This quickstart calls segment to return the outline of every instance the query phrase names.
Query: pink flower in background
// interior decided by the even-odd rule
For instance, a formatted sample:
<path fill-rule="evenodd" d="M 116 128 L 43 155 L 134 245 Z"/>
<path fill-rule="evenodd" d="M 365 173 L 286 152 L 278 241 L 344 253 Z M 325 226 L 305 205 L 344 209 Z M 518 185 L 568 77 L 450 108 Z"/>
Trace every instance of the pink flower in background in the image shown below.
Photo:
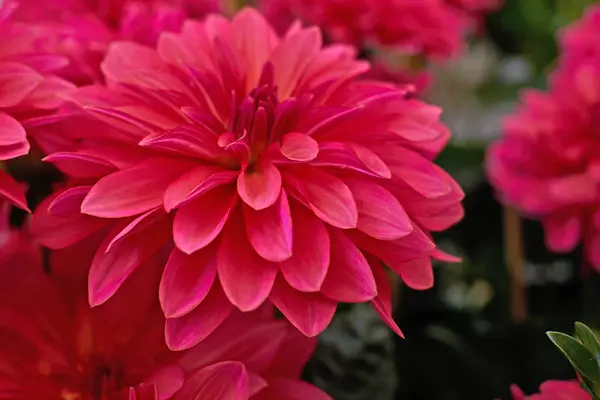
<path fill-rule="evenodd" d="M 327 38 L 333 41 L 353 44 L 361 48 L 368 45 L 389 46 L 402 49 L 409 54 L 419 54 L 435 58 L 444 58 L 452 56 L 462 49 L 465 34 L 472 26 L 472 19 L 499 7 L 501 2 L 494 0 L 397 0 L 393 1 L 341 0 L 261 0 L 260 5 L 267 18 L 281 31 L 285 30 L 294 19 L 298 18 L 312 24 L 318 25 L 324 32 Z"/>
<path fill-rule="evenodd" d="M 99 65 L 109 44 L 114 40 L 130 40 L 145 44 L 154 45 L 162 31 L 178 31 L 186 17 L 200 18 L 211 12 L 227 11 L 228 7 L 227 0 L 64 0 L 41 3 L 37 0 L 19 0 L 16 18 L 26 24 L 28 28 L 37 38 L 36 45 L 39 50 L 63 55 L 69 58 L 71 64 L 61 71 L 62 75 L 78 84 L 90 83 L 101 78 Z"/>
<path fill-rule="evenodd" d="M 327 327 L 339 302 L 371 302 L 389 325 L 399 332 L 391 317 L 390 291 L 382 261 L 414 289 L 427 289 L 433 285 L 431 258 L 452 259 L 437 249 L 429 233 L 446 229 L 462 217 L 462 191 L 450 176 L 432 162 L 450 137 L 447 128 L 438 121 L 441 110 L 406 97 L 408 92 L 391 84 L 355 79 L 369 68 L 368 63 L 356 60 L 354 50 L 341 44 L 323 48 L 319 29 L 295 26 L 281 39 L 255 10 L 245 9 L 231 21 L 213 15 L 204 22 L 186 21 L 181 34 L 164 33 L 156 50 L 130 42 L 113 43 L 102 66 L 108 86 L 83 87 L 75 98 L 91 117 L 84 128 L 67 133 L 79 143 L 74 151 L 51 154 L 47 159 L 71 178 L 71 187 L 45 202 L 37 209 L 33 227 L 40 242 L 56 249 L 71 244 L 110 224 L 112 228 L 95 256 L 89 276 L 89 300 L 94 307 L 111 298 L 142 261 L 174 242 L 175 246 L 165 267 L 158 295 L 166 318 L 166 340 L 172 349 L 189 348 L 212 332 L 235 308 L 247 313 L 269 300 L 303 333 L 312 337 Z"/>
<path fill-rule="evenodd" d="M 568 68 L 577 65 L 587 58 L 591 58 L 597 60 L 600 55 L 600 6 L 590 6 L 583 17 L 578 21 L 563 29 L 560 36 L 561 52 L 561 67 Z"/>
<path fill-rule="evenodd" d="M 577 381 L 560 381 L 552 380 L 544 382 L 540 386 L 540 393 L 527 396 L 515 385 L 511 386 L 511 391 L 513 396 L 513 400 L 591 400 L 591 396 L 583 389 L 582 389 Z"/>
<path fill-rule="evenodd" d="M 76 246 L 51 253 L 50 271 L 44 271 L 39 253 L 25 231 L 11 230 L 5 222 L 0 231 L 0 356 L 2 363 L 0 370 L 0 398 L 48 400 L 160 400 L 164 399 L 185 400 L 195 399 L 226 400 L 237 399 L 276 400 L 332 400 L 325 393 L 300 379 L 300 373 L 315 347 L 316 339 L 306 338 L 284 320 L 274 320 L 272 310 L 268 308 L 252 313 L 233 313 L 211 336 L 187 352 L 177 353 L 170 352 L 164 343 L 164 318 L 155 294 L 160 276 L 160 265 L 153 259 L 131 277 L 119 292 L 103 305 L 92 309 L 87 302 L 85 273 L 93 255 L 93 239 Z"/>
<path fill-rule="evenodd" d="M 15 2 L 2 2 L 0 6 L 0 75 L 0 160 L 5 161 L 27 154 L 30 148 L 27 125 L 32 119 L 49 114 L 58 108 L 63 102 L 62 95 L 73 89 L 72 85 L 52 74 L 67 64 L 68 60 L 56 55 L 34 52 L 35 36 L 24 26 L 12 22 L 12 14 L 16 6 Z M 17 206 L 27 210 L 27 205 L 22 187 L 5 172 L 0 169 L 0 194 Z"/>
<path fill-rule="evenodd" d="M 595 57 L 582 58 L 579 63 L 561 64 L 552 78 L 549 92 L 527 91 L 522 95 L 522 104 L 515 114 L 506 121 L 504 137 L 491 147 L 488 154 L 487 167 L 492 184 L 496 187 L 502 201 L 520 210 L 528 216 L 540 219 L 544 226 L 547 248 L 557 252 L 572 251 L 582 241 L 586 258 L 596 269 L 600 269 L 600 145 L 598 141 L 598 122 L 600 118 L 600 53 Z"/>

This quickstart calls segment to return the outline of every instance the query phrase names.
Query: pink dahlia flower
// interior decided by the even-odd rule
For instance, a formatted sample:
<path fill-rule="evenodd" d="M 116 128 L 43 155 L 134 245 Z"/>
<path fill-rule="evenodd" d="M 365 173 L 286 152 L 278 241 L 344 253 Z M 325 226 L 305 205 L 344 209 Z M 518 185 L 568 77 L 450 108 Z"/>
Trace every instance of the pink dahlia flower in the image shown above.
<path fill-rule="evenodd" d="M 386 321 L 399 332 L 391 317 L 390 291 L 382 261 L 414 289 L 427 289 L 433 285 L 431 258 L 449 259 L 434 245 L 429 232 L 446 229 L 462 217 L 462 191 L 447 173 L 431 162 L 448 140 L 449 132 L 438 120 L 441 110 L 407 97 L 407 91 L 387 83 L 356 80 L 370 66 L 355 59 L 354 49 L 341 45 L 322 48 L 319 29 L 294 26 L 283 39 L 277 36 L 259 13 L 246 8 L 231 21 L 213 15 L 204 22 L 186 21 L 181 34 L 164 33 L 156 50 L 130 42 L 113 43 L 102 66 L 108 85 L 82 88 L 76 97 L 91 119 L 69 135 L 79 144 L 76 150 L 51 154 L 47 159 L 72 178 L 71 187 L 44 202 L 37 210 L 34 225 L 39 242 L 56 249 L 71 244 L 110 223 L 112 230 L 97 253 L 89 275 L 89 299 L 96 306 L 110 298 L 142 261 L 174 242 L 175 246 L 165 268 L 158 293 L 167 321 L 167 343 L 174 349 L 186 348 L 214 330 L 233 310 L 252 311 L 269 299 L 302 333 L 313 337 L 328 325 L 339 302 L 371 302 Z"/>
<path fill-rule="evenodd" d="M 16 7 L 14 2 L 0 2 L 0 161 L 6 161 L 27 154 L 30 148 L 28 137 L 27 123 L 36 118 L 54 112 L 63 102 L 62 95 L 71 90 L 73 86 L 52 74 L 67 63 L 66 59 L 58 56 L 34 52 L 34 44 L 35 38 L 27 28 L 11 21 L 11 15 Z M 0 169 L 0 194 L 17 206 L 27 210 L 27 205 L 22 187 L 5 172 Z"/>
<path fill-rule="evenodd" d="M 586 58 L 575 64 L 564 65 L 553 75 L 549 92 L 528 91 L 523 94 L 521 108 L 505 122 L 505 136 L 489 149 L 487 166 L 491 181 L 504 202 L 519 209 L 527 215 L 541 220 L 544 226 L 547 248 L 557 252 L 572 251 L 579 243 L 583 242 L 586 258 L 596 269 L 600 269 L 600 184 L 600 143 L 597 136 L 597 122 L 600 115 L 600 53 L 597 57 Z"/>
<path fill-rule="evenodd" d="M 361 47 L 368 45 L 380 45 L 401 47 L 410 52 L 436 57 L 449 57 L 462 49 L 463 35 L 470 25 L 463 12 L 445 0 L 398 0 L 394 1 L 342 0 L 261 0 L 260 5 L 268 19 L 280 28 L 286 28 L 293 19 L 298 18 L 321 27 L 328 38 L 333 41 L 348 43 Z"/>
<path fill-rule="evenodd" d="M 522 390 L 515 385 L 511 386 L 511 389 L 513 400 L 591 400 L 591 396 L 583 389 L 582 389 L 577 381 L 573 380 L 574 381 L 545 381 L 540 387 L 540 393 L 533 394 L 528 396 L 523 393 Z"/>
<path fill-rule="evenodd" d="M 221 400 L 332 400 L 327 395 L 315 387 L 299 379 L 301 371 L 314 349 L 317 340 L 305 337 L 284 320 L 274 320 L 268 309 L 246 314 L 234 313 L 214 333 L 188 352 L 173 353 L 164 345 L 163 331 L 164 319 L 152 287 L 157 288 L 161 267 L 154 261 L 149 262 L 132 276 L 120 291 L 101 307 L 89 308 L 86 294 L 86 267 L 94 253 L 89 251 L 91 241 L 51 254 L 51 272 L 44 271 L 40 256 L 25 232 L 9 230 L 4 223 L 0 232 L 0 308 L 0 398 L 26 400 L 188 400 L 192 399 Z"/>
<path fill-rule="evenodd" d="M 186 17 L 200 18 L 211 12 L 226 11 L 227 0 L 58 0 L 42 3 L 37 0 L 19 0 L 19 5 L 16 15 L 17 19 L 27 24 L 28 29 L 37 37 L 36 45 L 40 50 L 63 55 L 70 59 L 70 64 L 61 71 L 62 75 L 79 84 L 89 83 L 101 78 L 99 65 L 111 41 L 116 40 L 130 40 L 145 44 L 154 45 L 160 33 L 164 31 L 178 31 Z"/>

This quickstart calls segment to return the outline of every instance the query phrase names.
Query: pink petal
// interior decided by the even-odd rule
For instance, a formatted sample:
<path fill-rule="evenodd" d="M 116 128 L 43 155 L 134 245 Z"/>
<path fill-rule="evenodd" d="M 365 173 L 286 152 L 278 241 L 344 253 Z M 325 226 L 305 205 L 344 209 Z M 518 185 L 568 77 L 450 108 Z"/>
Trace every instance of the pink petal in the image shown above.
<path fill-rule="evenodd" d="M 186 173 L 176 180 L 170 185 L 165 193 L 164 201 L 165 209 L 169 211 L 188 203 L 203 195 L 214 188 L 234 182 L 240 173 L 236 171 L 221 170 L 213 166 L 199 166 Z"/>
<path fill-rule="evenodd" d="M 31 228 L 32 234 L 36 242 L 51 249 L 59 249 L 67 247 L 85 238 L 106 225 L 107 221 L 80 213 L 80 203 L 63 202 L 58 208 L 58 203 L 53 207 L 60 213 L 60 217 L 49 212 L 49 207 L 63 192 L 57 192 L 44 200 L 36 209 L 31 224 Z M 68 195 L 69 200 L 74 200 L 77 196 Z M 72 209 L 67 211 L 66 206 L 71 204 Z M 88 191 L 89 187 L 85 187 L 84 194 L 87 189 Z"/>
<path fill-rule="evenodd" d="M 104 218 L 118 218 L 131 216 L 145 212 L 162 204 L 165 191 L 172 182 L 189 168 L 188 164 L 176 161 L 161 159 L 152 159 L 131 168 L 111 174 L 99 180 L 93 187 L 81 206 L 81 211 L 86 214 Z"/>
<path fill-rule="evenodd" d="M 553 251 L 560 252 L 564 252 L 571 251 L 578 243 L 582 234 L 582 218 L 578 215 L 567 215 L 563 216 L 559 215 L 552 215 L 543 219 L 544 232 L 545 236 L 546 246 Z"/>
<path fill-rule="evenodd" d="M 259 375 L 254 373 L 250 373 L 249 376 L 249 393 L 250 397 L 251 397 L 260 392 L 268 386 L 268 382 Z"/>
<path fill-rule="evenodd" d="M 431 263 L 431 258 L 427 256 L 415 259 L 407 261 L 403 261 L 388 265 L 392 270 L 399 274 L 406 285 L 411 288 L 417 290 L 427 290 L 434 286 L 434 278 L 433 269 Z"/>
<path fill-rule="evenodd" d="M 311 163 L 311 165 L 325 167 L 336 168 L 344 170 L 346 169 L 359 172 L 365 175 L 386 179 L 391 177 L 391 172 L 387 165 L 374 153 L 365 147 L 345 143 L 331 142 L 320 143 L 319 155 Z"/>
<path fill-rule="evenodd" d="M 10 145 L 0 146 L 0 161 L 9 160 L 16 158 L 29 153 L 30 145 L 28 141 L 24 141 Z"/>
<path fill-rule="evenodd" d="M 26 132 L 21 123 L 11 116 L 5 113 L 0 111 L 0 146 L 8 146 L 18 144 L 27 141 Z M 22 153 L 27 154 L 28 150 Z"/>
<path fill-rule="evenodd" d="M 422 195 L 428 198 L 433 198 L 442 196 L 451 192 L 452 188 L 444 176 L 432 162 L 416 152 L 403 147 L 395 147 L 393 155 L 394 159 L 394 163 L 388 162 L 393 175 L 405 182 L 417 192 Z"/>
<path fill-rule="evenodd" d="M 394 320 L 392 314 L 393 310 L 392 305 L 391 290 L 388 277 L 386 271 L 379 261 L 375 260 L 370 260 L 370 264 L 377 284 L 378 294 L 371 302 L 372 306 L 386 324 L 399 336 L 404 337 L 404 336 L 400 329 Z"/>
<path fill-rule="evenodd" d="M 245 225 L 248 238 L 254 249 L 261 257 L 269 261 L 278 262 L 289 259 L 292 255 L 293 234 L 291 213 L 287 196 L 283 188 L 279 200 L 273 205 L 263 210 L 257 211 L 247 206 L 243 206 Z"/>
<path fill-rule="evenodd" d="M 8 200 L 13 204 L 18 207 L 30 213 L 30 211 L 27 205 L 27 201 L 25 197 L 24 190 L 23 186 L 12 178 L 9 174 L 2 170 L 0 170 L 0 196 Z"/>
<path fill-rule="evenodd" d="M 329 395 L 317 387 L 307 382 L 302 381 L 298 379 L 290 379 L 274 377 L 269 379 L 269 385 L 267 389 L 267 395 L 273 395 L 272 399 L 283 400 L 334 400 Z"/>
<path fill-rule="evenodd" d="M 217 144 L 218 135 L 199 125 L 181 125 L 165 132 L 158 131 L 147 136 L 139 143 L 141 146 L 160 151 L 165 151 L 194 158 L 206 160 L 214 160 L 227 154 Z"/>
<path fill-rule="evenodd" d="M 147 47 L 133 42 L 115 41 L 111 43 L 101 66 L 103 74 L 109 79 L 116 82 L 136 84 L 140 83 L 135 78 L 134 72 L 142 70 L 159 72 L 166 71 L 167 66 L 153 48 Z"/>
<path fill-rule="evenodd" d="M 189 256 L 176 249 L 174 249 L 165 267 L 159 289 L 159 298 L 164 313 L 167 318 L 173 318 L 180 317 L 190 312 L 206 298 L 213 284 L 217 273 L 216 254 L 215 248 L 211 246 Z"/>
<path fill-rule="evenodd" d="M 205 299 L 196 307 L 190 312 L 181 317 L 175 318 L 167 318 L 165 326 L 165 337 L 167 346 L 174 351 L 182 351 L 193 347 L 205 339 L 230 315 L 233 310 L 233 306 L 228 300 L 219 284 L 214 284 Z"/>
<path fill-rule="evenodd" d="M 399 239 L 408 235 L 413 231 L 413 225 L 410 218 L 396 197 L 385 188 L 369 181 L 363 180 L 353 180 L 345 182 L 350 188 L 357 205 L 359 215 L 358 220 L 357 229 L 376 239 L 383 240 L 392 240 Z"/>
<path fill-rule="evenodd" d="M 99 178 L 117 171 L 117 169 L 115 165 L 104 159 L 89 155 L 76 153 L 58 152 L 50 155 L 44 158 L 43 161 L 52 163 L 62 172 L 70 177 L 83 179 L 88 178 Z"/>
<path fill-rule="evenodd" d="M 239 176 L 237 182 L 238 193 L 244 202 L 256 210 L 262 210 L 274 204 L 280 195 L 282 178 L 278 169 L 272 163 L 264 162 L 256 165 L 253 170 L 245 170 Z"/>
<path fill-rule="evenodd" d="M 319 144 L 313 139 L 305 133 L 299 133 L 291 132 L 293 133 L 288 133 L 283 136 L 280 146 L 281 152 L 286 158 L 293 161 L 306 162 L 314 160 L 317 156 L 319 152 Z"/>
<path fill-rule="evenodd" d="M 7 108 L 19 105 L 44 79 L 41 75 L 31 68 L 25 65 L 18 63 L 10 63 L 4 62 L 0 64 L 0 108 Z M 0 143 L 4 140 L 0 138 Z"/>
<path fill-rule="evenodd" d="M 186 382 L 184 386 L 175 396 L 175 400 L 209 399 L 212 400 L 248 400 L 249 396 L 249 380 L 248 375 L 243 363 L 234 361 L 227 361 L 205 367 L 194 373 Z"/>
<path fill-rule="evenodd" d="M 61 192 L 48 204 L 47 211 L 54 216 L 66 218 L 78 212 L 82 201 L 88 194 L 91 187 L 89 186 L 77 186 L 65 190 Z"/>
<path fill-rule="evenodd" d="M 325 225 L 320 219 L 316 218 L 312 212 L 301 205 L 295 205 L 292 210 L 294 222 L 293 229 L 294 239 L 292 251 L 292 257 L 284 261 L 280 265 L 281 271 L 286 281 L 294 288 L 303 292 L 316 292 L 320 290 L 328 270 L 330 262 L 330 241 L 328 232 Z"/>
<path fill-rule="evenodd" d="M 268 296 L 271 291 L 277 272 L 277 265 L 257 255 L 249 243 L 244 230 L 240 225 L 240 221 L 235 220 L 224 231 L 218 255 L 218 273 L 225 292 L 232 303 L 242 311 L 250 311 L 259 307 Z"/>
<path fill-rule="evenodd" d="M 183 370 L 179 366 L 171 365 L 172 366 L 167 366 L 153 373 L 146 381 L 151 384 L 156 386 L 156 391 L 158 395 L 157 400 L 165 400 L 170 398 L 184 385 L 185 377 Z"/>
<path fill-rule="evenodd" d="M 127 238 L 140 232 L 157 222 L 166 216 L 165 211 L 157 207 L 137 217 L 132 221 L 111 240 L 107 247 L 106 252 L 109 252 L 120 243 L 127 239 Z"/>
<path fill-rule="evenodd" d="M 118 226 L 104 241 L 95 254 L 90 270 L 88 280 L 89 303 L 93 307 L 105 303 L 121 286 L 140 264 L 153 256 L 170 238 L 170 231 L 171 219 L 163 218 L 138 232 L 114 243 L 111 250 L 107 252 L 108 246 L 123 229 L 123 225 Z"/>
<path fill-rule="evenodd" d="M 341 229 L 351 229 L 356 227 L 358 222 L 358 212 L 356 203 L 348 186 L 340 179 L 330 174 L 321 171 L 315 168 L 294 169 L 294 175 L 285 174 L 285 182 L 293 186 L 302 196 L 316 215 L 325 222 Z"/>
<path fill-rule="evenodd" d="M 321 290 L 323 294 L 332 299 L 343 302 L 363 302 L 371 300 L 377 295 L 377 286 L 370 266 L 362 253 L 350 239 L 345 234 L 338 230 L 334 229 L 330 229 L 331 251 L 331 260 L 329 269 Z"/>
<path fill-rule="evenodd" d="M 336 311 L 337 302 L 331 300 L 318 293 L 306 293 L 300 292 L 290 287 L 282 278 L 278 278 L 269 297 L 272 302 L 297 329 L 305 335 L 311 337 L 315 336 L 322 332 L 330 323 Z"/>
<path fill-rule="evenodd" d="M 220 187 L 209 192 L 180 208 L 176 213 L 174 221 L 173 230 L 174 240 L 177 247 L 183 252 L 187 254 L 191 254 L 207 246 L 219 235 L 228 219 L 237 202 L 237 197 L 233 189 L 229 187 Z"/>
<path fill-rule="evenodd" d="M 431 257 L 435 260 L 437 260 L 448 263 L 458 263 L 462 262 L 462 258 L 453 255 L 445 252 L 438 248 L 437 248 L 432 252 Z"/>

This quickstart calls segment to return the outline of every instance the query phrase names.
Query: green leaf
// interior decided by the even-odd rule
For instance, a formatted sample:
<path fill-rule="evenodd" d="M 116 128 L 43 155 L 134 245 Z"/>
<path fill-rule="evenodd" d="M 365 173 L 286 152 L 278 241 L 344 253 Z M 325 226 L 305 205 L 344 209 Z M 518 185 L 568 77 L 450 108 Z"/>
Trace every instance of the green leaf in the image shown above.
<path fill-rule="evenodd" d="M 600 367 L 593 354 L 585 347 L 574 338 L 561 332 L 547 332 L 547 334 L 550 339 L 563 353 L 578 372 L 583 376 L 589 379 L 596 384 L 600 382 Z"/>
<path fill-rule="evenodd" d="M 600 356 L 600 342 L 594 332 L 588 327 L 584 324 L 580 322 L 575 322 L 575 332 L 577 337 L 586 348 L 597 358 Z"/>

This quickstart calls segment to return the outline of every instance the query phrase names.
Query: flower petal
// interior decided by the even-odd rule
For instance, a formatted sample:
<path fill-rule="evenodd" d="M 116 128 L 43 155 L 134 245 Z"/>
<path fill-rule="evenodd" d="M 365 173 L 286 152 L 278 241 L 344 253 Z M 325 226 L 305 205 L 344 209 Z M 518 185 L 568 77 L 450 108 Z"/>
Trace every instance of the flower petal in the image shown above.
<path fill-rule="evenodd" d="M 243 363 L 235 361 L 226 361 L 202 368 L 189 377 L 181 390 L 176 395 L 174 400 L 210 399 L 211 400 L 248 400 L 249 396 L 249 378 L 245 367 Z"/>
<path fill-rule="evenodd" d="M 219 235 L 228 219 L 237 202 L 237 197 L 232 187 L 220 187 L 209 192 L 189 203 L 177 210 L 174 221 L 173 230 L 174 240 L 177 247 L 186 254 L 191 254 L 203 248 L 208 245 Z"/>
<path fill-rule="evenodd" d="M 70 177 L 83 179 L 88 178 L 99 178 L 117 171 L 116 166 L 108 161 L 99 157 L 85 154 L 64 152 L 56 152 L 44 158 L 43 161 L 52 163 L 62 172 Z"/>
<path fill-rule="evenodd" d="M 546 246 L 553 251 L 560 252 L 564 252 L 571 251 L 578 243 L 581 237 L 582 231 L 582 218 L 578 215 L 567 215 L 563 216 L 559 215 L 552 215 L 543 219 L 544 230 Z"/>
<path fill-rule="evenodd" d="M 22 124 L 13 117 L 5 113 L 0 111 L 0 146 L 8 146 L 18 144 L 27 141 L 26 132 Z M 23 154 L 27 154 L 26 150 Z"/>
<path fill-rule="evenodd" d="M 294 238 L 292 252 L 292 257 L 284 261 L 280 265 L 281 271 L 285 279 L 293 288 L 303 292 L 315 292 L 320 290 L 328 270 L 330 262 L 330 239 L 325 224 L 310 211 L 301 205 L 294 203 L 292 209 L 292 213 L 294 221 L 293 228 Z"/>
<path fill-rule="evenodd" d="M 350 239 L 341 231 L 334 229 L 329 229 L 331 244 L 331 260 L 329 269 L 321 290 L 323 294 L 332 299 L 343 302 L 363 302 L 371 300 L 377 295 L 377 286 L 370 266 L 362 253 Z"/>
<path fill-rule="evenodd" d="M 279 200 L 273 205 L 265 209 L 258 211 L 244 205 L 243 209 L 246 231 L 250 242 L 258 255 L 267 260 L 275 262 L 283 261 L 289 259 L 292 255 L 293 234 L 291 213 L 287 196 L 283 188 Z"/>
<path fill-rule="evenodd" d="M 266 390 L 266 396 L 274 396 L 272 397 L 267 397 L 268 399 L 287 400 L 334 400 L 329 395 L 319 388 L 307 382 L 297 379 L 291 379 L 275 377 L 268 380 L 269 385 Z"/>
<path fill-rule="evenodd" d="M 374 183 L 364 180 L 349 180 L 345 182 L 349 187 L 357 204 L 359 214 L 357 228 L 361 231 L 376 239 L 383 240 L 392 240 L 399 239 L 408 235 L 413 231 L 413 225 L 410 218 L 396 197 L 385 188 Z"/>
<path fill-rule="evenodd" d="M 6 62 L 0 63 L 0 108 L 7 108 L 19 105 L 44 79 L 42 76 L 33 69 L 20 63 Z M 0 143 L 4 140 L 0 138 Z"/>
<path fill-rule="evenodd" d="M 240 216 L 236 215 L 225 229 L 221 242 L 218 254 L 218 274 L 224 290 L 231 302 L 242 311 L 251 311 L 259 307 L 269 295 L 277 272 L 277 265 L 258 256 L 248 241 L 245 232 L 238 219 Z"/>
<path fill-rule="evenodd" d="M 30 212 L 30 211 L 27 205 L 27 201 L 25 197 L 24 190 L 23 186 L 13 179 L 9 174 L 2 170 L 0 170 L 0 195 L 9 201 L 16 206 L 26 211 Z"/>
<path fill-rule="evenodd" d="M 167 346 L 174 351 L 182 351 L 193 347 L 209 336 L 233 311 L 233 306 L 227 298 L 219 284 L 213 284 L 209 293 L 203 301 L 190 312 L 181 317 L 175 318 L 167 318 L 165 326 L 165 338 Z"/>
<path fill-rule="evenodd" d="M 190 312 L 206 298 L 213 284 L 217 273 L 216 252 L 214 246 L 210 246 L 189 256 L 176 249 L 173 250 L 164 270 L 159 289 L 159 298 L 164 313 L 167 318 L 173 318 L 180 317 Z"/>
<path fill-rule="evenodd" d="M 372 306 L 386 324 L 399 336 L 404 337 L 404 336 L 400 329 L 394 320 L 392 314 L 392 303 L 391 290 L 387 274 L 384 268 L 378 260 L 369 260 L 377 284 L 378 294 L 371 302 Z"/>
<path fill-rule="evenodd" d="M 280 148 L 282 154 L 289 160 L 301 162 L 306 162 L 314 160 L 317 156 L 319 152 L 319 144 L 313 139 L 305 133 L 298 133 L 292 132 L 284 135 L 281 141 Z"/>
<path fill-rule="evenodd" d="M 262 210 L 274 204 L 280 195 L 282 179 L 279 170 L 273 164 L 266 162 L 256 164 L 256 168 L 251 171 L 247 170 L 243 171 L 239 176 L 237 182 L 238 193 L 244 202 L 256 210 Z"/>
<path fill-rule="evenodd" d="M 104 218 L 117 218 L 133 216 L 147 211 L 162 204 L 165 191 L 172 182 L 189 168 L 189 164 L 176 161 L 161 159 L 152 159 L 131 168 L 111 174 L 99 180 L 93 187 L 81 206 L 81 211 L 86 214 Z"/>
<path fill-rule="evenodd" d="M 416 290 L 427 290 L 434 286 L 434 278 L 433 269 L 430 256 L 426 256 L 406 261 L 401 261 L 397 263 L 393 263 L 387 264 L 391 269 L 400 275 L 405 284 L 409 287 Z"/>
<path fill-rule="evenodd" d="M 171 222 L 170 218 L 162 218 L 148 226 L 113 243 L 111 250 L 107 252 L 108 247 L 115 237 L 121 233 L 126 226 L 120 224 L 107 236 L 102 245 L 98 248 L 91 265 L 88 280 L 89 303 L 92 307 L 103 304 L 114 294 L 141 263 L 150 258 L 170 239 L 170 230 Z"/>
<path fill-rule="evenodd" d="M 305 335 L 311 337 L 315 336 L 322 332 L 330 323 L 336 311 L 337 302 L 329 299 L 319 293 L 306 293 L 300 292 L 290 287 L 283 278 L 279 277 L 274 286 L 269 298 L 273 303 L 296 328 Z"/>
<path fill-rule="evenodd" d="M 217 145 L 218 135 L 200 125 L 181 125 L 165 132 L 158 131 L 147 136 L 140 142 L 140 146 L 159 151 L 165 151 L 177 154 L 205 160 L 214 160 L 227 154 Z"/>
<path fill-rule="evenodd" d="M 374 153 L 365 147 L 336 142 L 322 142 L 320 145 L 318 156 L 310 163 L 314 166 L 335 168 L 345 170 L 351 170 L 369 176 L 387 179 L 391 177 L 391 171 L 383 161 Z"/>
<path fill-rule="evenodd" d="M 351 229 L 357 227 L 358 217 L 358 212 L 356 203 L 348 186 L 340 179 L 330 174 L 320 171 L 315 168 L 302 167 L 294 169 L 293 175 L 285 173 L 285 182 L 290 185 L 300 193 L 302 197 L 301 201 L 305 201 L 317 216 L 327 223 L 341 229 Z"/>

